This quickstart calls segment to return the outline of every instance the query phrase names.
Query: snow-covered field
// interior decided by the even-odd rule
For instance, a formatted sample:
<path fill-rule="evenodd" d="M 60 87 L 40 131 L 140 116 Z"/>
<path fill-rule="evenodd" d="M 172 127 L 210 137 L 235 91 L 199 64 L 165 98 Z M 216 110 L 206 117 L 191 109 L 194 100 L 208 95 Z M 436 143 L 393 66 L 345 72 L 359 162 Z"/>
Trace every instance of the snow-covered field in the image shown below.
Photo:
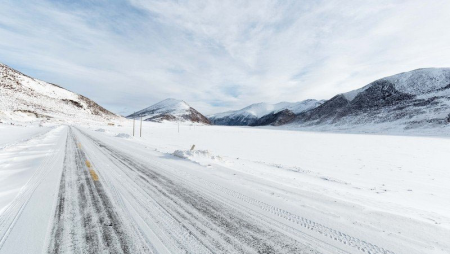
<path fill-rule="evenodd" d="M 46 247 L 49 253 L 70 253 L 75 250 L 98 251 L 104 246 L 127 247 L 143 253 L 177 253 L 183 251 L 198 253 L 255 252 L 260 251 L 294 253 L 313 250 L 322 253 L 447 253 L 450 249 L 450 188 L 448 184 L 450 177 L 447 160 L 450 143 L 448 137 L 431 137 L 310 132 L 262 128 L 213 126 L 167 123 L 143 122 L 142 138 L 136 123 L 135 137 L 132 136 L 132 121 L 127 121 L 121 126 L 96 125 L 71 127 L 33 127 L 1 126 L 2 134 L 1 144 L 11 144 L 0 150 L 0 253 L 41 253 Z M 93 242 L 83 242 L 85 232 L 91 232 L 99 238 Z M 86 220 L 86 216 L 92 220 L 88 225 L 72 222 Z M 100 239 L 114 239 L 109 244 Z M 260 249 L 265 242 L 268 249 Z M 26 225 L 33 225 L 33 230 L 29 230 Z"/>

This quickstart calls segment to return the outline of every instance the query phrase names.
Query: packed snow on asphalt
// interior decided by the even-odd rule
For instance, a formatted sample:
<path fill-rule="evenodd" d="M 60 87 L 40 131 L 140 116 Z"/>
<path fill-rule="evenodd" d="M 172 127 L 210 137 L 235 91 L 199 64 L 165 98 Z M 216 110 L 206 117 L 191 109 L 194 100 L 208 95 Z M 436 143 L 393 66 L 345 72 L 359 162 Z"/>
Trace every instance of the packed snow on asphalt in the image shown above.
<path fill-rule="evenodd" d="M 0 253 L 274 253 L 450 253 L 450 173 L 448 166 L 449 139 L 445 136 L 377 135 L 311 132 L 262 128 L 209 126 L 183 123 L 143 123 L 142 138 L 138 123 L 133 137 L 132 122 L 128 121 L 115 126 L 99 125 L 24 126 L 0 125 Z"/>

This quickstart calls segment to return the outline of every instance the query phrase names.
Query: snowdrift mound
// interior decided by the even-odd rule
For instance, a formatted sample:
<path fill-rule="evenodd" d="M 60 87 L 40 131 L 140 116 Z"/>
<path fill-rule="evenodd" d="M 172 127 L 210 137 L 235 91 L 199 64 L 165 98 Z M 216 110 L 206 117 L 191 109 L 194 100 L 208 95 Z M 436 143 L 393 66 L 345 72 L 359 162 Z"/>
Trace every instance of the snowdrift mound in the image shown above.
<path fill-rule="evenodd" d="M 208 150 L 176 150 L 173 154 L 174 156 L 192 161 L 197 163 L 201 165 L 210 166 L 210 163 L 227 163 L 228 161 L 219 156 L 211 154 Z"/>
<path fill-rule="evenodd" d="M 124 138 L 127 139 L 132 137 L 128 134 L 122 133 L 117 134 L 115 137 Z"/>

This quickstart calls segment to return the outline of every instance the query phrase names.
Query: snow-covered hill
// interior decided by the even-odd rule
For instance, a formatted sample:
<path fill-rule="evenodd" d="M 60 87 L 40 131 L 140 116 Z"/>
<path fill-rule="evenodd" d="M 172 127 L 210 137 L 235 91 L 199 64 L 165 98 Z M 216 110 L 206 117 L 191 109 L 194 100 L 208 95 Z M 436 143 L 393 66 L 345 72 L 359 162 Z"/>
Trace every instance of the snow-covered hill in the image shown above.
<path fill-rule="evenodd" d="M 299 114 L 291 121 L 291 125 L 304 127 L 308 126 L 315 129 L 352 129 L 357 128 L 370 130 L 390 129 L 406 129 L 428 127 L 442 127 L 447 126 L 450 120 L 450 68 L 428 68 L 414 70 L 377 80 L 357 90 L 335 96 L 318 107 Z"/>
<path fill-rule="evenodd" d="M 304 101 L 292 103 L 288 102 L 282 102 L 275 104 L 261 103 L 253 104 L 242 109 L 234 111 L 230 111 L 216 114 L 208 116 L 209 120 L 214 124 L 219 125 L 235 125 L 239 126 L 252 125 L 267 125 L 273 123 L 264 120 L 264 124 L 258 124 L 263 122 L 257 120 L 267 115 L 273 115 L 285 110 L 294 114 L 298 114 L 302 112 L 316 107 L 320 105 L 324 101 L 319 101 L 310 99 Z"/>
<path fill-rule="evenodd" d="M 86 121 L 109 121 L 121 119 L 122 118 L 103 108 L 93 101 L 81 95 L 74 93 L 56 85 L 32 78 L 0 63 L 0 121 L 32 121 L 39 120 L 44 122 L 49 121 L 77 122 Z"/>
<path fill-rule="evenodd" d="M 209 120 L 204 116 L 185 102 L 180 100 L 169 98 L 144 109 L 127 116 L 127 118 L 136 118 L 143 117 L 143 120 L 148 121 L 160 122 L 165 121 L 183 121 L 210 124 Z"/>

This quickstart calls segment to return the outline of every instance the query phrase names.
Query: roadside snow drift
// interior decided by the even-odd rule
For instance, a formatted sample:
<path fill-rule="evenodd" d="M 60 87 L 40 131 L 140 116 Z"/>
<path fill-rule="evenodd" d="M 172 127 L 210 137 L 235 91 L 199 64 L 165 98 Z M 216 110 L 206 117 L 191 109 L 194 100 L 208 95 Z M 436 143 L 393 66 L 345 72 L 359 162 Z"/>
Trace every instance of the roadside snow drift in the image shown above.
<path fill-rule="evenodd" d="M 213 155 L 207 150 L 177 150 L 172 154 L 175 156 L 181 158 L 190 160 L 198 163 L 202 165 L 210 166 L 211 162 L 220 163 L 226 163 L 226 161 L 222 157 Z"/>

